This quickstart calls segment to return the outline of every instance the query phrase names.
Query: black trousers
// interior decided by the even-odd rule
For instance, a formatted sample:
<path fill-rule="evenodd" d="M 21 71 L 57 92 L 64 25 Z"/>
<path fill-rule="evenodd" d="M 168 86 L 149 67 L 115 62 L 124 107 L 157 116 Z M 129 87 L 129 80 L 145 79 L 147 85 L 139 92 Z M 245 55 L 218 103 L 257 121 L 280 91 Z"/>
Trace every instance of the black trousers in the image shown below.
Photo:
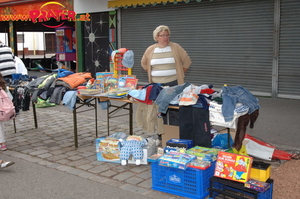
<path fill-rule="evenodd" d="M 211 148 L 211 139 L 210 126 L 209 115 L 209 111 L 201 108 L 197 108 L 190 106 L 180 106 L 179 111 L 179 119 L 180 135 L 180 139 L 186 139 L 193 140 L 194 146 L 199 146 Z"/>

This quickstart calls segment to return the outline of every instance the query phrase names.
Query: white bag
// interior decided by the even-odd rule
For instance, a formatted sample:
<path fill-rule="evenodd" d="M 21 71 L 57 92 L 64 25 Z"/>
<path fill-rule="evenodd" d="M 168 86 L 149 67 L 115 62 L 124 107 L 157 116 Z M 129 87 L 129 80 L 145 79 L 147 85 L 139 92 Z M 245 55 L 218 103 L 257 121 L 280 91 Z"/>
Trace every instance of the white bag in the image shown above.
<path fill-rule="evenodd" d="M 272 159 L 275 148 L 276 147 L 270 146 L 268 146 L 260 144 L 256 139 L 246 134 L 245 138 L 244 139 L 247 143 L 245 144 L 247 153 L 252 156 L 255 157 L 265 160 L 271 161 Z"/>

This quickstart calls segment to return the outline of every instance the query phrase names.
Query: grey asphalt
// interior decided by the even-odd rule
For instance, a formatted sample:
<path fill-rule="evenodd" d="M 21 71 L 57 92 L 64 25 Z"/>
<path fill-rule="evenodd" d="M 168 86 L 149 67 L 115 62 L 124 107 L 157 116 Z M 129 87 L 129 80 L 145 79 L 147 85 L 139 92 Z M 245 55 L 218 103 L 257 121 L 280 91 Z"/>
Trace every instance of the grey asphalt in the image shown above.
<path fill-rule="evenodd" d="M 88 199 L 111 198 L 119 199 L 130 198 L 134 199 L 147 198 L 151 197 L 144 196 L 120 189 L 120 188 L 103 184 L 84 178 L 69 174 L 63 171 L 59 171 L 48 167 L 30 162 L 3 154 L 1 154 L 1 158 L 8 160 L 14 161 L 17 163 L 8 168 L 0 170 L 0 174 L 2 183 L 0 187 L 1 199 L 49 199 L 60 198 L 71 199 L 84 198 Z"/>
<path fill-rule="evenodd" d="M 0 158 L 6 160 L 14 160 L 16 164 L 8 168 L 0 170 L 1 181 L 0 190 L 0 198 L 8 199 L 29 198 L 73 198 L 153 198 L 179 198 L 174 195 L 151 190 L 151 170 L 149 165 L 142 165 L 138 166 L 132 165 L 121 166 L 120 164 L 97 161 L 94 142 L 95 136 L 94 113 L 89 111 L 78 114 L 78 128 L 79 148 L 74 148 L 73 121 L 72 111 L 62 105 L 47 108 L 37 108 L 38 128 L 34 128 L 33 116 L 32 111 L 22 111 L 16 119 L 17 133 L 14 133 L 12 121 L 8 122 L 6 138 L 9 150 L 0 153 Z M 277 99 L 258 97 L 261 105 L 260 114 L 253 129 L 247 128 L 247 133 L 284 150 L 300 150 L 299 117 L 300 100 Z M 128 133 L 128 117 L 112 118 L 111 125 L 111 134 L 115 132 L 123 132 Z M 106 111 L 98 108 L 98 136 L 107 136 Z M 146 132 L 134 125 L 134 133 L 145 137 L 153 135 Z M 81 107 L 85 110 L 89 107 Z"/>

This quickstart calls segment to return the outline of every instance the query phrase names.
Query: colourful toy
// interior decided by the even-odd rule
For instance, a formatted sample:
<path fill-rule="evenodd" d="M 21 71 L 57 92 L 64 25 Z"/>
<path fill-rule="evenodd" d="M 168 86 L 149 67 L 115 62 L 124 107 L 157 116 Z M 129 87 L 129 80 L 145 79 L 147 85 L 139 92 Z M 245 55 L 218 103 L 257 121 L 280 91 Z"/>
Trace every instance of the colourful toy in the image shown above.
<path fill-rule="evenodd" d="M 120 139 L 120 142 L 122 146 L 120 156 L 122 166 L 127 164 L 127 161 L 129 158 L 131 154 L 136 162 L 136 165 L 140 165 L 143 158 L 143 151 L 142 147 L 147 144 L 147 140 L 144 139 L 140 136 L 136 136 L 132 135 L 134 136 L 128 136 L 126 140 Z"/>

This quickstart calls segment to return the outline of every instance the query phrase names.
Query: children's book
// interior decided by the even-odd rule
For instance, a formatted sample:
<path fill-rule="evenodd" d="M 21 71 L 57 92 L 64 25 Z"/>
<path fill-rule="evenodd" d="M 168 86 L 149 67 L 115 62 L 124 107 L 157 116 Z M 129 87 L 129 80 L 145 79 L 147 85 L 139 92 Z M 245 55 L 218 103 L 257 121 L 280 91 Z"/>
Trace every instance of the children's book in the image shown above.
<path fill-rule="evenodd" d="M 118 87 L 120 88 L 124 88 L 125 86 L 126 80 L 127 78 L 136 79 L 133 77 L 121 77 L 119 78 Z"/>
<path fill-rule="evenodd" d="M 99 79 L 109 77 L 111 77 L 115 74 L 112 72 L 97 72 L 96 75 L 96 79 Z"/>
<path fill-rule="evenodd" d="M 225 152 L 223 151 L 219 151 L 215 169 L 214 176 L 244 183 L 248 181 L 249 179 L 250 174 L 250 170 L 252 166 L 253 158 L 248 156 L 240 155 L 232 153 Z"/>
<path fill-rule="evenodd" d="M 118 88 L 118 79 L 112 77 L 108 77 L 104 79 L 104 92 L 106 93 L 110 91 Z"/>
<path fill-rule="evenodd" d="M 132 89 L 136 89 L 137 84 L 138 80 L 139 79 L 135 79 L 127 78 L 125 82 L 125 84 L 124 88 Z"/>
<path fill-rule="evenodd" d="M 100 89 L 101 92 L 99 93 L 104 93 L 104 79 L 102 78 L 100 79 L 96 79 L 94 82 L 94 87 L 92 88 L 96 89 Z"/>

